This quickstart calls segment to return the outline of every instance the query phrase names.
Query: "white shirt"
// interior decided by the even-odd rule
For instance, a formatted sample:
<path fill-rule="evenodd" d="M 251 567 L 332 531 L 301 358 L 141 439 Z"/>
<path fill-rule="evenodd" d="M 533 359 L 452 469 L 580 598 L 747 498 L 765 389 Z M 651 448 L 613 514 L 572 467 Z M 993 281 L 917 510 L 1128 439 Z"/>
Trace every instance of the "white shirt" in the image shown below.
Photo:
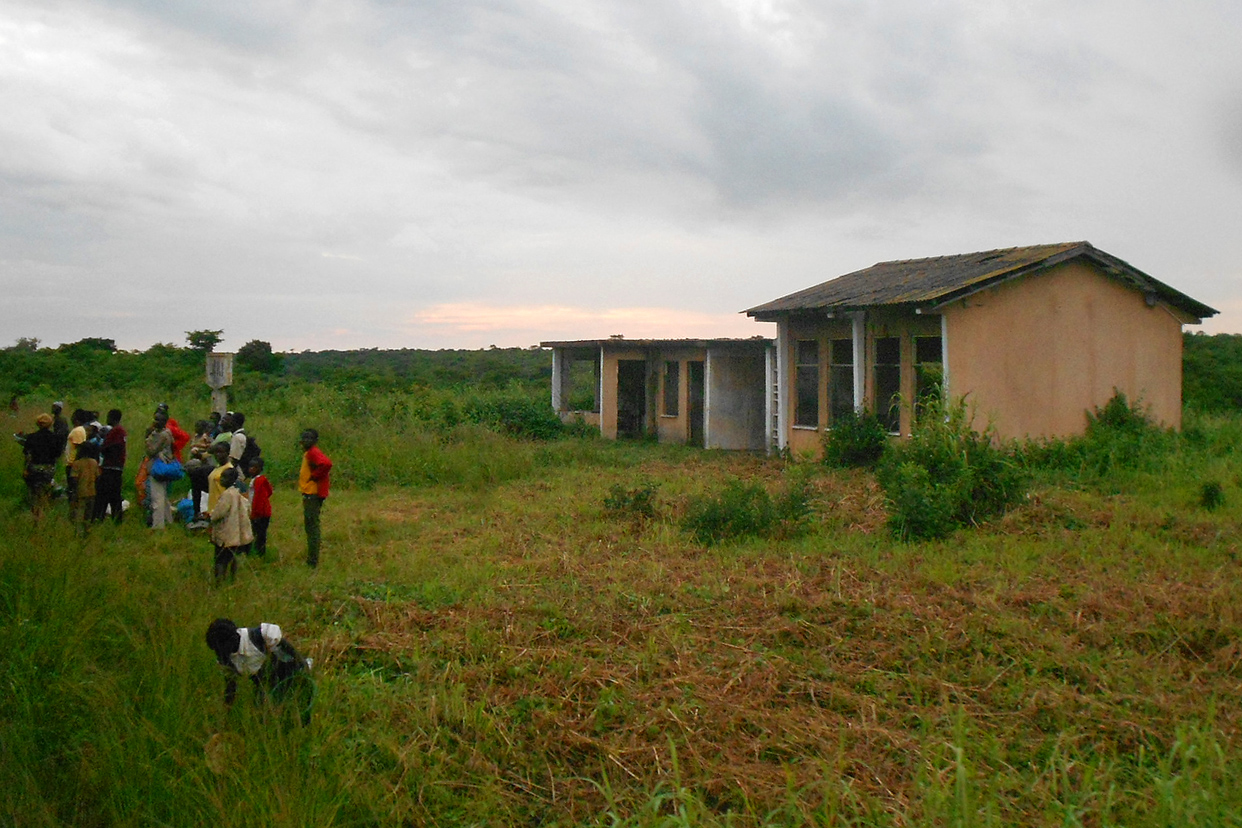
<path fill-rule="evenodd" d="M 248 437 L 241 428 L 233 432 L 230 442 L 230 449 L 229 456 L 234 462 L 235 466 L 239 465 L 239 461 L 246 448 Z M 244 475 L 247 470 L 238 468 L 240 474 Z"/>

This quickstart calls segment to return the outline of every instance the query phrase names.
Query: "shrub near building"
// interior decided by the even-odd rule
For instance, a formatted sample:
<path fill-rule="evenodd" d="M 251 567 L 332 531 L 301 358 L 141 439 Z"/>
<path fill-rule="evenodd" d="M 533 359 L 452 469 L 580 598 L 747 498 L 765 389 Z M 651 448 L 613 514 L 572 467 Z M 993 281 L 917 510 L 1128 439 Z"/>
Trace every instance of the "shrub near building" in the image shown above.
<path fill-rule="evenodd" d="M 918 420 L 910 437 L 891 446 L 877 470 L 877 479 L 884 490 L 890 509 L 890 527 L 897 536 L 910 540 L 942 538 L 960 527 L 972 525 L 999 514 L 1023 497 L 1026 490 L 1026 475 L 1008 447 L 998 445 L 990 428 L 981 433 L 972 430 L 964 403 L 960 402 L 946 409 L 940 406 L 929 407 Z"/>

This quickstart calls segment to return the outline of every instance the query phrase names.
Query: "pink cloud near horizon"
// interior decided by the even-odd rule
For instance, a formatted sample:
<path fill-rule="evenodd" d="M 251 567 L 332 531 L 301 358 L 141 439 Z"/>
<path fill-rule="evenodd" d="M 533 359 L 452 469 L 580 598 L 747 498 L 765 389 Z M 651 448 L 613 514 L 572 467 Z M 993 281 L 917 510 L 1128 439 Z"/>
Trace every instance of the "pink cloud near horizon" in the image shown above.
<path fill-rule="evenodd" d="M 601 310 L 559 305 L 501 306 L 467 302 L 434 305 L 410 315 L 407 320 L 411 331 L 431 335 L 440 340 L 489 340 L 488 344 L 524 346 L 550 340 L 599 339 L 618 334 L 631 338 L 724 338 L 774 335 L 774 325 L 757 322 L 739 313 L 718 314 L 653 307 L 616 308 Z"/>

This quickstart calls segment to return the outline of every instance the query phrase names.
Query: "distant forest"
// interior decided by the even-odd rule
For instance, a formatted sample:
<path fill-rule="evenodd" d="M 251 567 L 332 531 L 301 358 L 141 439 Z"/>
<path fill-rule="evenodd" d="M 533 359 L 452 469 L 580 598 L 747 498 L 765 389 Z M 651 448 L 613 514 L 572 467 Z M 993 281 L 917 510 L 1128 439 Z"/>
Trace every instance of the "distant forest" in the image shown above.
<path fill-rule="evenodd" d="M 551 377 L 551 352 L 535 348 L 492 348 L 481 350 L 366 349 L 350 351 L 273 352 L 269 343 L 254 339 L 238 350 L 234 363 L 234 383 L 244 385 L 319 383 L 345 388 L 391 390 L 414 387 L 441 389 L 460 387 L 505 388 L 546 391 Z M 0 350 L 0 392 L 13 396 L 57 396 L 70 389 L 77 391 L 112 388 L 171 388 L 204 382 L 204 354 L 221 341 L 221 331 L 187 331 L 187 345 L 156 344 L 144 351 L 119 351 L 112 339 L 90 338 L 52 348 L 42 347 L 37 339 L 24 338 Z M 1187 408 L 1210 412 L 1242 411 L 1242 334 L 1184 334 L 1184 401 Z"/>
<path fill-rule="evenodd" d="M 238 350 L 234 358 L 234 384 L 244 386 L 320 383 L 343 388 L 390 390 L 418 387 L 443 389 L 467 386 L 486 389 L 513 388 L 546 391 L 550 384 L 552 352 L 534 348 L 492 348 L 481 350 L 364 349 L 353 351 L 307 351 L 300 353 L 278 353 L 266 342 L 254 339 Z M 120 351 L 111 339 L 90 338 L 52 348 L 41 347 L 37 339 L 24 338 L 0 351 L 0 392 L 13 396 L 58 396 L 69 390 L 148 388 L 174 388 L 185 385 L 202 386 L 205 374 L 204 356 L 221 340 L 221 331 L 188 331 L 186 347 L 161 342 L 143 351 Z"/>
<path fill-rule="evenodd" d="M 342 384 L 357 382 L 391 385 L 417 385 L 434 388 L 474 385 L 500 387 L 513 383 L 546 385 L 550 382 L 552 361 L 551 352 L 539 349 L 492 348 L 485 350 L 425 350 L 411 349 L 301 352 L 283 355 L 285 375 L 309 381 Z"/>

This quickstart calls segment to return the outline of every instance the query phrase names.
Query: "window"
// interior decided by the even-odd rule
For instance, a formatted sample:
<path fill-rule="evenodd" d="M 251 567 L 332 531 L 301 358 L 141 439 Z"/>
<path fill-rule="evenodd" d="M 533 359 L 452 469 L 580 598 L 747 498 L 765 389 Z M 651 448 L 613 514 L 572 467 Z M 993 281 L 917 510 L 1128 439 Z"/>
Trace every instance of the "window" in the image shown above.
<path fill-rule="evenodd" d="M 939 336 L 915 337 L 915 400 L 920 409 L 932 402 L 939 402 L 943 393 L 943 367 L 942 342 Z"/>
<path fill-rule="evenodd" d="M 795 417 L 794 422 L 795 426 L 819 427 L 819 344 L 817 340 L 800 340 L 796 343 L 795 406 Z"/>
<path fill-rule="evenodd" d="M 679 370 L 680 363 L 676 361 L 666 361 L 664 365 L 663 384 L 663 414 L 667 416 L 677 416 L 679 412 L 679 399 L 680 393 Z"/>
<path fill-rule="evenodd" d="M 568 363 L 565 390 L 567 410 L 574 411 L 599 412 L 600 359 L 598 353 L 585 357 L 569 352 L 566 357 Z"/>
<path fill-rule="evenodd" d="M 829 404 L 831 421 L 836 422 L 840 417 L 847 416 L 854 410 L 854 364 L 852 339 L 833 339 L 830 343 Z"/>
<path fill-rule="evenodd" d="M 896 337 L 885 337 L 875 339 L 874 387 L 875 391 L 875 413 L 877 417 L 890 433 L 899 433 L 900 426 L 900 339 Z"/>

